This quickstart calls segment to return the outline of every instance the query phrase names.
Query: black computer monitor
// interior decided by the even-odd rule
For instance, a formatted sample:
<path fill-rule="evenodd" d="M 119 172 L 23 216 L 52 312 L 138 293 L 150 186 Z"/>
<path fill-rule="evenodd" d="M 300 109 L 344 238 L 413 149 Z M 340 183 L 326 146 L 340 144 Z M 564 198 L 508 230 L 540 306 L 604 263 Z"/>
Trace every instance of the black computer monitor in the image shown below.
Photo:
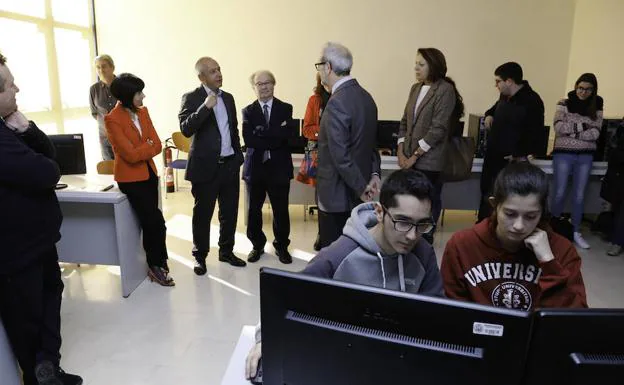
<path fill-rule="evenodd" d="M 397 146 L 398 134 L 400 123 L 399 121 L 385 120 L 378 120 L 377 127 L 377 149 L 387 149 L 390 153 L 386 154 L 396 156 Z"/>
<path fill-rule="evenodd" d="M 301 134 L 301 119 L 292 119 L 289 127 L 290 131 L 290 135 L 288 139 L 288 145 L 291 153 L 298 154 L 304 154 L 307 143 L 307 139 Z"/>
<path fill-rule="evenodd" d="M 65 134 L 61 135 L 48 135 L 56 150 L 56 155 L 55 159 L 59 166 L 62 175 L 82 174 L 86 174 L 86 166 L 83 136 L 82 134 Z"/>
<path fill-rule="evenodd" d="M 578 310 L 542 310 L 535 313 L 534 330 L 530 346 L 525 378 L 522 384 L 529 385 L 619 385 L 624 383 L 624 309 L 580 309 Z"/>
<path fill-rule="evenodd" d="M 359 385 L 402 384 L 437 385 L 511 385 L 520 383 L 530 335 L 531 319 L 530 313 L 417 295 L 319 278 L 267 268 L 262 268 L 260 277 L 263 366 L 264 384 L 329 385 L 355 384 Z"/>

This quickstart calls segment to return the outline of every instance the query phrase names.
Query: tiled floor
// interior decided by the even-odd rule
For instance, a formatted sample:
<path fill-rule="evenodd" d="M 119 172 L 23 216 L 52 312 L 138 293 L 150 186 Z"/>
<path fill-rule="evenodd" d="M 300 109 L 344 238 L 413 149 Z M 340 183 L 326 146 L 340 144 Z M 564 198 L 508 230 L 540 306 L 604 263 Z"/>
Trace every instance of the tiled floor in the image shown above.
<path fill-rule="evenodd" d="M 291 250 L 296 261 L 288 266 L 280 264 L 275 257 L 265 255 L 258 263 L 242 268 L 235 268 L 216 261 L 217 223 L 214 217 L 211 241 L 213 248 L 208 258 L 208 275 L 196 277 L 192 271 L 191 242 L 191 223 L 192 199 L 188 190 L 182 190 L 162 200 L 168 229 L 168 245 L 172 275 L 176 281 L 176 288 L 165 288 L 146 281 L 127 299 L 122 299 L 117 268 L 65 265 L 63 275 L 66 286 L 62 311 L 63 323 L 63 366 L 69 371 L 82 374 L 86 385 L 122 384 L 126 385 L 219 384 L 243 324 L 256 324 L 259 316 L 258 285 L 258 270 L 262 265 L 300 271 L 314 254 L 312 245 L 316 235 L 316 216 L 304 221 L 302 206 L 291 206 L 292 238 Z M 592 235 L 587 235 L 593 249 L 580 252 L 584 262 L 583 271 L 591 307 L 624 307 L 624 257 L 609 257 L 605 255 L 606 244 Z M 436 250 L 440 259 L 444 245 L 453 231 L 470 226 L 474 220 L 474 212 L 447 212 L 444 228 L 436 238 Z M 252 247 L 246 238 L 241 203 L 235 252 L 244 258 Z M 266 251 L 271 253 L 270 209 L 265 205 L 265 232 L 269 240 Z"/>

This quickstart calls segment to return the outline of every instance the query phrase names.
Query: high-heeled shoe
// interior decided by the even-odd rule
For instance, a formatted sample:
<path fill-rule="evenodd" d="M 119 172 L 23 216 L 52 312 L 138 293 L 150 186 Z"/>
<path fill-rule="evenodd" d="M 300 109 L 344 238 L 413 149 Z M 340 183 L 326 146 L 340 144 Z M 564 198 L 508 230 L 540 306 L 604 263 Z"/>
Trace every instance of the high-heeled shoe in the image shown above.
<path fill-rule="evenodd" d="M 150 266 L 148 272 L 148 276 L 151 282 L 155 282 L 163 286 L 175 286 L 175 283 L 172 277 L 169 276 L 167 271 L 163 268 L 158 266 Z"/>

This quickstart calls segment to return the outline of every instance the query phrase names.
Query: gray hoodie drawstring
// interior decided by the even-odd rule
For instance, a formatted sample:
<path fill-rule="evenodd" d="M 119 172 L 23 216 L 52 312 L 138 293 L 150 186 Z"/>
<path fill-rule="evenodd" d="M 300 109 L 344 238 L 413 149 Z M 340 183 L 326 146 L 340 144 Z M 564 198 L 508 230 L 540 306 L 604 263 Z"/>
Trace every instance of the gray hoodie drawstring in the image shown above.
<path fill-rule="evenodd" d="M 383 261 L 383 259 L 380 253 L 378 252 L 377 251 L 377 255 L 380 261 L 381 267 L 382 277 L 383 287 L 385 290 L 386 286 L 386 282 L 385 271 Z"/>
<path fill-rule="evenodd" d="M 405 286 L 404 269 L 403 262 L 403 256 L 399 253 L 398 260 L 398 265 L 399 277 L 400 289 L 403 293 L 404 292 L 406 291 Z"/>
<path fill-rule="evenodd" d="M 400 289 L 403 293 L 404 292 L 406 291 L 405 284 L 404 272 L 403 259 L 403 255 L 399 254 L 397 259 L 398 263 L 399 281 L 400 285 Z M 386 281 L 385 270 L 383 262 L 383 258 L 379 252 L 377 252 L 377 255 L 380 261 L 382 276 L 383 287 L 385 290 L 386 286 Z"/>

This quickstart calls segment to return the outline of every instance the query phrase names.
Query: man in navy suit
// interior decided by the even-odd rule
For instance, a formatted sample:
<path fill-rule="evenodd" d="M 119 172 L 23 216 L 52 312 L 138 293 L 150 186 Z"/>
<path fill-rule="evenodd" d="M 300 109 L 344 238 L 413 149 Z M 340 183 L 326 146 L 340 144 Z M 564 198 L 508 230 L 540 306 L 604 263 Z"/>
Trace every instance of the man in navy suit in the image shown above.
<path fill-rule="evenodd" d="M 292 258 L 288 251 L 290 228 L 288 201 L 290 181 L 293 177 L 293 163 L 288 143 L 292 122 L 292 105 L 285 103 L 274 97 L 275 78 L 270 71 L 257 71 L 249 78 L 258 99 L 243 109 L 242 113 L 243 121 L 242 128 L 244 141 L 247 149 L 243 173 L 243 178 L 247 184 L 249 195 L 249 203 L 247 236 L 254 246 L 248 257 L 247 262 L 257 262 L 264 253 L 264 249 L 267 239 L 262 230 L 262 214 L 261 209 L 268 193 L 273 212 L 273 231 L 275 239 L 273 245 L 280 262 L 287 264 L 292 263 Z"/>

